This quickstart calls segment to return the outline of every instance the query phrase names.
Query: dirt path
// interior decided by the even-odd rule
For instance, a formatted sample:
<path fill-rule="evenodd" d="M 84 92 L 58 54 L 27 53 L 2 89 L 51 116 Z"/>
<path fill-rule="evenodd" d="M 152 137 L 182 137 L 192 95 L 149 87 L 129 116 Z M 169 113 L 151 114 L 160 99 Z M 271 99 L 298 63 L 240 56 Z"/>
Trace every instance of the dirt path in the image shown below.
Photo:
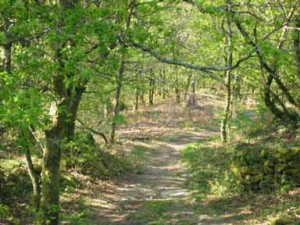
<path fill-rule="evenodd" d="M 102 200 L 102 207 L 98 208 L 95 212 L 97 214 L 95 220 L 99 222 L 101 217 L 101 224 L 106 225 L 148 225 L 146 224 L 166 225 L 170 224 L 175 225 L 188 225 L 199 224 L 199 220 L 193 211 L 193 205 L 188 199 L 188 190 L 184 188 L 184 184 L 187 178 L 183 165 L 180 164 L 180 152 L 186 144 L 191 143 L 204 138 L 211 134 L 207 132 L 186 132 L 183 134 L 178 134 L 165 141 L 160 141 L 152 140 L 146 144 L 148 149 L 146 153 L 142 170 L 140 173 L 131 175 L 127 180 L 116 185 L 108 185 L 105 189 L 111 190 L 99 196 L 95 196 L 91 200 L 96 206 L 100 196 Z"/>

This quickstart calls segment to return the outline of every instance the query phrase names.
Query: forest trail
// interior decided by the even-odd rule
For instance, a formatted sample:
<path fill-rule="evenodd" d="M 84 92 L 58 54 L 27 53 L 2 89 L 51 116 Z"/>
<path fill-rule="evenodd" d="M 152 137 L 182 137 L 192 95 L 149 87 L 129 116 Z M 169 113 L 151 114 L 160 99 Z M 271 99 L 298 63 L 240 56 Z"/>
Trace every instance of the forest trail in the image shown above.
<path fill-rule="evenodd" d="M 139 173 L 132 174 L 127 178 L 116 185 L 108 185 L 102 194 L 90 200 L 97 206 L 98 197 L 102 199 L 101 207 L 96 207 L 93 222 L 96 224 L 111 225 L 143 225 L 152 224 L 177 225 L 226 224 L 226 223 L 214 220 L 205 216 L 199 218 L 199 215 L 195 215 L 193 211 L 193 204 L 188 198 L 189 190 L 183 187 L 188 178 L 184 167 L 180 162 L 180 152 L 185 145 L 203 139 L 213 134 L 209 131 L 192 132 L 194 131 L 186 131 L 175 135 L 165 140 L 151 140 L 144 144 L 148 149 L 145 156 L 143 167 Z"/>

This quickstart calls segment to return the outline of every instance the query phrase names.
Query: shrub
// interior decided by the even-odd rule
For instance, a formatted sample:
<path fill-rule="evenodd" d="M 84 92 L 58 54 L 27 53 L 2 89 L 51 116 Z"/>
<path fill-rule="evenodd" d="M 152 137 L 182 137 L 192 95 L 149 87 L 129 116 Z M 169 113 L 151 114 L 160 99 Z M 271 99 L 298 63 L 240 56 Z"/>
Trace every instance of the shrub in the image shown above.
<path fill-rule="evenodd" d="M 253 145 L 244 143 L 236 146 L 234 150 L 232 161 L 231 170 L 235 178 L 235 182 L 245 190 L 258 191 L 266 191 L 279 190 L 284 191 L 294 186 L 300 186 L 300 147 L 292 147 L 284 146 L 269 148 L 259 145 Z"/>
<path fill-rule="evenodd" d="M 64 166 L 68 169 L 73 169 L 80 173 L 91 177 L 92 178 L 101 178 L 109 176 L 119 175 L 123 172 L 123 168 L 125 165 L 122 160 L 106 151 L 100 149 L 99 145 L 97 145 L 91 133 L 79 132 L 75 134 L 74 140 L 66 145 L 66 154 L 64 157 Z"/>

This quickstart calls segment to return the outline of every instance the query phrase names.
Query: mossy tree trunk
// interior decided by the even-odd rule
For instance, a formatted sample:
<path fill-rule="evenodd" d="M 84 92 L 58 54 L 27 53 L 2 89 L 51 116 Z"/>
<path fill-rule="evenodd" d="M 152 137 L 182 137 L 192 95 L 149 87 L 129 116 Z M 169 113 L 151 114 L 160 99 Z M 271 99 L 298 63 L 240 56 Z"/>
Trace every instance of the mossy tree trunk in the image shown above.
<path fill-rule="evenodd" d="M 59 208 L 60 170 L 61 153 L 64 148 L 64 144 L 72 139 L 74 135 L 75 122 L 78 108 L 82 95 L 85 89 L 85 87 L 75 88 L 75 92 L 71 92 L 63 86 L 63 80 L 60 81 L 56 80 L 55 85 L 55 91 L 59 87 L 66 91 L 67 94 L 62 96 L 55 102 L 53 102 L 50 111 L 52 119 L 52 125 L 45 131 L 46 145 L 43 154 L 43 159 L 41 181 L 42 181 L 41 202 L 42 224 L 55 225 L 59 223 L 59 214 L 60 206 Z M 64 93 L 60 91 L 57 93 L 61 94 Z"/>

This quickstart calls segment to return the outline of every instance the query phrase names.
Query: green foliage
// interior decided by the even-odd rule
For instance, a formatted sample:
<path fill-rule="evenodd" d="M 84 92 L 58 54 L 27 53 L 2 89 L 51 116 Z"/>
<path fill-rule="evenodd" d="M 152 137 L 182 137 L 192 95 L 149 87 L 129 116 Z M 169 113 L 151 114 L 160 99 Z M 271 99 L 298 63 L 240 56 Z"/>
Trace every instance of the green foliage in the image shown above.
<path fill-rule="evenodd" d="M 105 167 L 99 154 L 99 150 L 97 147 L 92 135 L 88 133 L 76 133 L 73 141 L 69 142 L 65 147 L 66 151 L 64 158 L 64 164 L 67 169 L 73 169 L 85 175 L 93 177 L 101 177 L 105 176 L 107 172 Z"/>
<path fill-rule="evenodd" d="M 75 135 L 74 140 L 65 145 L 66 152 L 63 158 L 64 162 L 64 166 L 68 169 L 75 170 L 80 173 L 91 177 L 92 178 L 102 178 L 122 175 L 125 171 L 127 167 L 126 161 L 123 160 L 114 155 L 113 155 L 106 151 L 101 149 L 99 145 L 96 144 L 92 134 L 88 133 L 81 132 L 77 132 Z"/>
<path fill-rule="evenodd" d="M 17 224 L 17 221 L 11 213 L 8 205 L 7 205 L 0 203 L 0 221 L 3 222 L 11 224 Z"/>
<path fill-rule="evenodd" d="M 299 221 L 296 220 L 298 219 L 293 216 L 286 214 L 282 214 L 278 216 L 270 221 L 270 225 L 299 225 Z"/>
<path fill-rule="evenodd" d="M 26 219 L 29 215 L 24 208 L 25 204 L 29 201 L 29 197 L 32 191 L 31 183 L 26 170 L 24 167 L 20 166 L 20 162 L 15 161 L 17 160 L 12 160 L 12 162 L 8 165 L 3 166 L 3 164 L 7 164 L 1 161 L 2 167 L 0 167 L 0 223 L 4 222 L 8 224 L 18 224 L 22 221 Z"/>
<path fill-rule="evenodd" d="M 299 163 L 300 157 L 300 148 L 287 146 L 286 145 L 269 147 L 266 145 L 253 145 L 245 143 L 241 143 L 235 147 L 233 153 L 231 171 L 234 175 L 235 181 L 238 186 L 242 186 L 244 190 L 259 191 L 272 191 L 277 190 L 285 192 L 293 187 L 300 185 L 300 167 Z"/>
<path fill-rule="evenodd" d="M 113 117 L 113 121 L 117 123 L 117 124 L 121 124 L 125 122 L 125 118 L 122 114 L 118 114 Z"/>
<path fill-rule="evenodd" d="M 175 200 L 151 200 L 144 202 L 141 207 L 140 210 L 130 215 L 129 216 L 130 219 L 133 219 L 133 221 L 137 221 L 141 224 L 158 225 L 169 225 L 174 224 L 174 220 L 180 221 L 180 224 L 185 225 L 190 224 L 189 221 L 186 221 L 186 218 L 179 218 L 179 220 L 178 219 L 176 214 L 170 214 L 169 211 L 179 203 Z"/>
<path fill-rule="evenodd" d="M 224 195 L 229 193 L 229 192 L 226 186 L 226 180 L 223 178 L 226 177 L 226 171 L 228 171 L 230 165 L 228 160 L 218 160 L 221 158 L 229 158 L 229 154 L 228 150 L 224 147 L 214 147 L 214 143 L 216 142 L 216 137 L 212 138 L 213 139 L 203 141 L 188 145 L 181 153 L 181 159 L 183 163 L 185 163 L 188 168 L 188 173 L 190 176 L 186 184 L 193 190 L 192 198 L 202 198 L 212 193 L 217 194 Z"/>
<path fill-rule="evenodd" d="M 2 200 L 2 202 L 11 203 L 11 199 L 18 198 L 23 198 L 31 192 L 32 186 L 31 188 L 31 183 L 29 177 L 25 168 L 19 166 L 17 167 L 11 168 L 7 171 L 3 170 L 1 186 L 1 194 L 0 196 Z"/>

